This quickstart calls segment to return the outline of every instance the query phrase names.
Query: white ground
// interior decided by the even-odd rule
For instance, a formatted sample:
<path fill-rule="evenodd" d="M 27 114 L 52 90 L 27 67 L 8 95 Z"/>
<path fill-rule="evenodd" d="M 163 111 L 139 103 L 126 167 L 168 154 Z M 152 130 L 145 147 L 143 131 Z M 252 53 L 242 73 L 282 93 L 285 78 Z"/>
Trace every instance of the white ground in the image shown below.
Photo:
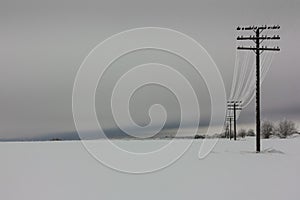
<path fill-rule="evenodd" d="M 13 199 L 62 199 L 66 200 L 101 199 L 105 200 L 112 199 L 147 199 L 151 200 L 166 199 L 174 200 L 179 199 L 219 199 L 240 200 L 249 199 L 253 200 L 300 199 L 300 138 L 282 140 L 278 139 L 263 140 L 261 147 L 267 151 L 262 154 L 253 153 L 254 147 L 254 137 L 243 141 L 236 141 L 220 140 L 212 153 L 205 160 L 198 160 L 197 155 L 201 140 L 197 140 L 181 159 L 166 169 L 153 173 L 141 175 L 131 175 L 117 172 L 106 167 L 99 163 L 86 152 L 80 142 L 54 142 L 0 143 L 0 156 L 1 160 L 0 171 L 0 199 L 6 200 Z M 126 143 L 135 144 L 144 142 L 150 144 L 162 141 L 122 141 Z"/>

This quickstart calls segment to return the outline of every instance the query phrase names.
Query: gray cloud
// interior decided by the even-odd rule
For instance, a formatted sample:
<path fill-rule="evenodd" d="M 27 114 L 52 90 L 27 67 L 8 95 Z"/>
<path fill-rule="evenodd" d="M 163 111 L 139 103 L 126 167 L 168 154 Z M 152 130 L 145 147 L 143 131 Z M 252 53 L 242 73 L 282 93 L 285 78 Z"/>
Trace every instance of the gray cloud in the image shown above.
<path fill-rule="evenodd" d="M 276 56 L 262 88 L 262 104 L 265 118 L 275 115 L 283 115 L 282 109 L 286 111 L 282 117 L 299 116 L 300 83 L 299 74 L 298 48 L 300 31 L 300 16 L 299 12 L 300 4 L 299 0 L 253 0 L 219 1 L 215 0 L 197 1 L 75 1 L 23 1 L 0 1 L 0 23 L 1 27 L 0 38 L 0 89 L 1 93 L 0 110 L 0 138 L 17 138 L 40 137 L 50 133 L 71 132 L 75 130 L 72 117 L 72 86 L 77 71 L 82 61 L 93 47 L 111 35 L 131 28 L 149 26 L 165 27 L 177 30 L 187 34 L 194 38 L 206 48 L 218 66 L 223 77 L 228 95 L 231 83 L 235 54 L 235 29 L 236 25 L 259 24 L 278 24 L 282 25 L 280 44 L 282 51 Z M 247 122 L 253 115 L 253 105 L 250 105 L 241 116 L 241 122 Z"/>

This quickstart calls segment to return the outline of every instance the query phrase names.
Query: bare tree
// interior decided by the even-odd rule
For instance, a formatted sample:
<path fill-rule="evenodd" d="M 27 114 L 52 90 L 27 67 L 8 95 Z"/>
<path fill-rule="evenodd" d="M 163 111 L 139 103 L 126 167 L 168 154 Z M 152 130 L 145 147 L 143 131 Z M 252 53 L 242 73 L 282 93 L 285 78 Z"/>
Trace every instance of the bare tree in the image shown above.
<path fill-rule="evenodd" d="M 261 137 L 266 139 L 270 138 L 271 135 L 274 134 L 274 130 L 275 130 L 273 123 L 269 121 L 263 121 L 261 128 L 261 133 L 262 133 Z"/>
<path fill-rule="evenodd" d="M 297 130 L 294 122 L 286 119 L 285 119 L 281 121 L 280 121 L 277 128 L 277 134 L 278 134 L 280 138 L 286 138 L 286 137 L 291 135 L 298 132 L 297 131 Z"/>

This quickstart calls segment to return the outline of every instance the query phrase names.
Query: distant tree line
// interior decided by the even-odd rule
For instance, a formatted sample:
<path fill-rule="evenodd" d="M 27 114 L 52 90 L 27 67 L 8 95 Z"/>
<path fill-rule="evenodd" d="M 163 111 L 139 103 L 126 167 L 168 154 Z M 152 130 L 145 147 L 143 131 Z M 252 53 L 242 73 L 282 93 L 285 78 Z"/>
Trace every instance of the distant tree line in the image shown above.
<path fill-rule="evenodd" d="M 295 134 L 300 134 L 297 130 L 296 125 L 293 121 L 285 119 L 278 122 L 279 123 L 274 123 L 270 121 L 266 120 L 262 122 L 261 129 L 261 138 L 266 139 L 273 137 L 284 138 L 286 138 L 294 135 Z M 240 129 L 237 134 L 237 136 L 241 138 L 248 137 L 254 137 L 255 133 L 253 129 L 249 129 L 248 131 L 245 129 Z M 224 131 L 223 133 L 219 134 L 215 134 L 211 136 L 205 135 L 197 135 L 194 137 L 195 139 L 214 138 L 226 138 L 226 135 Z"/>
<path fill-rule="evenodd" d="M 266 120 L 262 122 L 261 129 L 261 138 L 267 139 L 273 137 L 286 138 L 295 134 L 299 134 L 299 133 L 294 122 L 286 119 L 280 121 L 276 124 L 270 121 Z M 238 137 L 242 137 L 242 138 L 246 136 L 255 136 L 253 129 L 249 129 L 247 133 L 245 129 L 240 129 L 238 133 Z"/>

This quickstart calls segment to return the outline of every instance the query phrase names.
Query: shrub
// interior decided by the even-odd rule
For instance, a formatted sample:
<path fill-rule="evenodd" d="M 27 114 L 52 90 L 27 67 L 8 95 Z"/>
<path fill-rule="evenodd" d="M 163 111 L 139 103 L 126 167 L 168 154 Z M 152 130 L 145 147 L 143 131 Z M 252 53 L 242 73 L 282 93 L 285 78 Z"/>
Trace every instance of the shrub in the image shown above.
<path fill-rule="evenodd" d="M 292 134 L 297 133 L 296 127 L 294 122 L 293 122 L 289 120 L 283 119 L 285 120 L 280 121 L 278 125 L 277 130 L 276 130 L 279 137 L 282 138 L 286 138 L 287 136 L 291 136 Z"/>
<path fill-rule="evenodd" d="M 246 136 L 250 137 L 254 137 L 255 135 L 254 130 L 253 129 L 249 129 L 247 133 L 246 132 Z"/>
<path fill-rule="evenodd" d="M 222 132 L 219 136 L 219 138 L 226 138 L 226 132 Z"/>
<path fill-rule="evenodd" d="M 195 135 L 194 139 L 205 139 L 205 136 L 201 135 Z"/>
<path fill-rule="evenodd" d="M 50 139 L 50 141 L 62 141 L 62 139 L 58 138 L 54 138 Z"/>
<path fill-rule="evenodd" d="M 266 139 L 270 138 L 271 135 L 274 134 L 274 126 L 272 122 L 268 121 L 264 121 L 262 124 L 261 129 L 261 137 Z"/>
<path fill-rule="evenodd" d="M 240 129 L 238 133 L 238 137 L 240 137 L 244 138 L 246 135 L 246 130 L 244 129 Z"/>

